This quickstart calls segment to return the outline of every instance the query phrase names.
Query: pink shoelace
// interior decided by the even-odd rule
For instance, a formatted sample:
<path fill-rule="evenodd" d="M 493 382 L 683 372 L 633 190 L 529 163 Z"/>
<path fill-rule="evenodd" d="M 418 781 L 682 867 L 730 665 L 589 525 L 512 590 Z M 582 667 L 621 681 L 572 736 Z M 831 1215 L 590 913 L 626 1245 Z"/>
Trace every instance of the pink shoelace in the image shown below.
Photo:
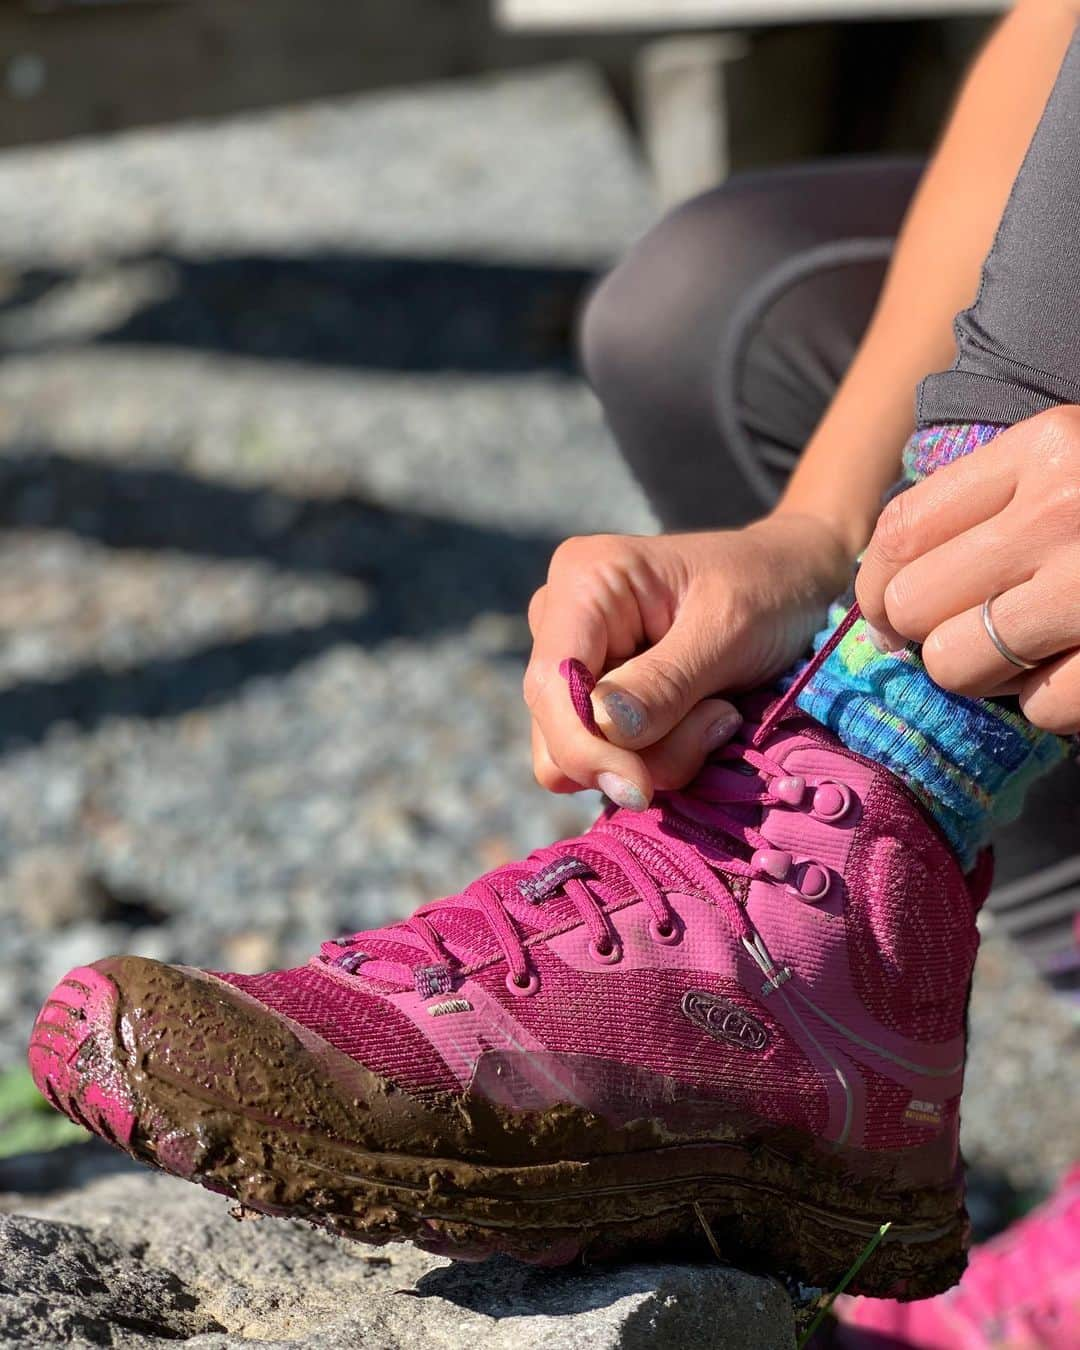
<path fill-rule="evenodd" d="M 677 919 L 663 888 L 697 894 L 720 910 L 765 977 L 763 992 L 771 992 L 791 975 L 776 965 L 728 882 L 777 876 L 778 854 L 750 821 L 766 807 L 790 800 L 794 781 L 760 746 L 793 706 L 797 696 L 860 615 L 855 606 L 757 727 L 743 726 L 737 738 L 714 753 L 693 782 L 681 790 L 658 792 L 648 811 L 637 813 L 611 808 L 586 837 L 536 850 L 524 864 L 511 864 L 474 880 L 460 895 L 423 906 L 409 918 L 379 934 L 358 934 L 334 940 L 320 958 L 341 970 L 403 989 L 412 986 L 425 997 L 449 993 L 457 976 L 468 976 L 502 959 L 507 967 L 506 983 L 512 992 L 528 994 L 539 986 L 528 960 L 529 941 L 585 925 L 593 957 L 602 962 L 618 960 L 618 937 L 609 916 L 630 891 L 649 905 L 652 938 L 661 943 L 678 941 Z M 473 960 L 451 951 L 436 921 L 447 904 L 472 912 L 495 938 L 500 955 Z M 580 661 L 566 660 L 560 667 L 573 707 L 586 729 L 599 736 L 590 699 L 596 680 Z M 510 901 L 538 907 L 558 893 L 569 901 L 574 915 L 561 924 L 532 930 L 511 913 Z M 415 963 L 380 955 L 380 937 L 416 949 Z"/>

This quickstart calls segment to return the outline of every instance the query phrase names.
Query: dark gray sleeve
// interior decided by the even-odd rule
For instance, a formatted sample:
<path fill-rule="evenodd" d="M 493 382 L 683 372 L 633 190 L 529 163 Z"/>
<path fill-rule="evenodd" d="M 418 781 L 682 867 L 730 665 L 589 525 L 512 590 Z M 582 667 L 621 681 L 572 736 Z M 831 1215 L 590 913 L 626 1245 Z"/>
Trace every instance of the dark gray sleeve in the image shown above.
<path fill-rule="evenodd" d="M 1050 97 L 1011 192 L 990 253 L 984 263 L 977 299 L 956 319 L 957 358 L 951 370 L 925 378 L 918 391 L 917 418 L 920 427 L 947 422 L 979 422 L 1008 426 L 1061 403 L 1080 403 L 1080 29 L 1070 44 Z M 962 216 L 962 200 L 955 207 Z"/>

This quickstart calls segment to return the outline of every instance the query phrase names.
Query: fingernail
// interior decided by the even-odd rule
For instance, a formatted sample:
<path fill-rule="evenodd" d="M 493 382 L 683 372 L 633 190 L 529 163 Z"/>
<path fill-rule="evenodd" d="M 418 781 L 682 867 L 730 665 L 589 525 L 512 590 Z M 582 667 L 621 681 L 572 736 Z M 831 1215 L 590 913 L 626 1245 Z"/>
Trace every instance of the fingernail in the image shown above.
<path fill-rule="evenodd" d="M 637 812 L 645 811 L 649 805 L 644 795 L 636 785 L 619 775 L 609 772 L 605 772 L 598 775 L 597 783 L 602 792 L 618 806 Z"/>
<path fill-rule="evenodd" d="M 867 621 L 865 625 L 866 634 L 877 651 L 882 654 L 890 654 L 902 650 L 906 644 L 901 640 L 892 639 L 887 637 Z"/>
<path fill-rule="evenodd" d="M 646 729 L 647 717 L 644 707 L 633 697 L 620 691 L 614 691 L 602 697 L 602 704 L 607 717 L 619 735 L 627 739 L 636 739 Z"/>
<path fill-rule="evenodd" d="M 742 723 L 743 719 L 740 713 L 734 708 L 717 717 L 706 729 L 703 736 L 703 748 L 706 753 L 718 748 L 728 742 Z"/>
<path fill-rule="evenodd" d="M 883 635 L 872 625 L 867 621 L 865 624 L 865 629 L 866 635 L 876 650 L 882 654 L 886 654 L 888 651 Z"/>

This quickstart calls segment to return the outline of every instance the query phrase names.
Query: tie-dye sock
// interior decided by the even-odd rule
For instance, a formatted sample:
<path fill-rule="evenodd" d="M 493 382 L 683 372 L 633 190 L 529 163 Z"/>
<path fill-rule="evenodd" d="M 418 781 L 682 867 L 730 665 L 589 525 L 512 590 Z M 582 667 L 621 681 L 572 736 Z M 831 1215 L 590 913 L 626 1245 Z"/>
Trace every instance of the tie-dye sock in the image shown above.
<path fill-rule="evenodd" d="M 879 653 L 868 638 L 864 622 L 855 625 L 797 699 L 801 709 L 831 729 L 847 747 L 889 768 L 909 785 L 933 815 L 965 866 L 970 866 L 997 826 L 1016 817 L 1030 784 L 1066 757 L 1068 741 L 1036 729 L 1009 703 L 967 698 L 941 690 L 929 676 L 914 645 L 898 653 Z M 930 427 L 913 435 L 904 452 L 905 481 L 915 482 L 993 439 L 1002 428 L 981 423 Z M 815 648 L 821 646 L 846 610 L 839 604 L 831 612 L 829 627 L 817 636 Z"/>

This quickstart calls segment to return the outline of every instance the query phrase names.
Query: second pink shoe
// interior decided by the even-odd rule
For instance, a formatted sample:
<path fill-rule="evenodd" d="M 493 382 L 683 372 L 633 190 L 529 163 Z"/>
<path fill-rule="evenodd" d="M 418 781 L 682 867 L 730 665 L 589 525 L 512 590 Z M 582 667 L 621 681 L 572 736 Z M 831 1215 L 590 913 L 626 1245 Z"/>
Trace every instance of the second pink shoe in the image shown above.
<path fill-rule="evenodd" d="M 848 1298 L 839 1299 L 837 1311 L 842 1327 L 830 1343 L 842 1350 L 1076 1350 L 1080 1345 L 1080 1166 L 1075 1166 L 1049 1201 L 994 1239 L 975 1248 L 960 1284 L 941 1296 L 914 1303 Z"/>

